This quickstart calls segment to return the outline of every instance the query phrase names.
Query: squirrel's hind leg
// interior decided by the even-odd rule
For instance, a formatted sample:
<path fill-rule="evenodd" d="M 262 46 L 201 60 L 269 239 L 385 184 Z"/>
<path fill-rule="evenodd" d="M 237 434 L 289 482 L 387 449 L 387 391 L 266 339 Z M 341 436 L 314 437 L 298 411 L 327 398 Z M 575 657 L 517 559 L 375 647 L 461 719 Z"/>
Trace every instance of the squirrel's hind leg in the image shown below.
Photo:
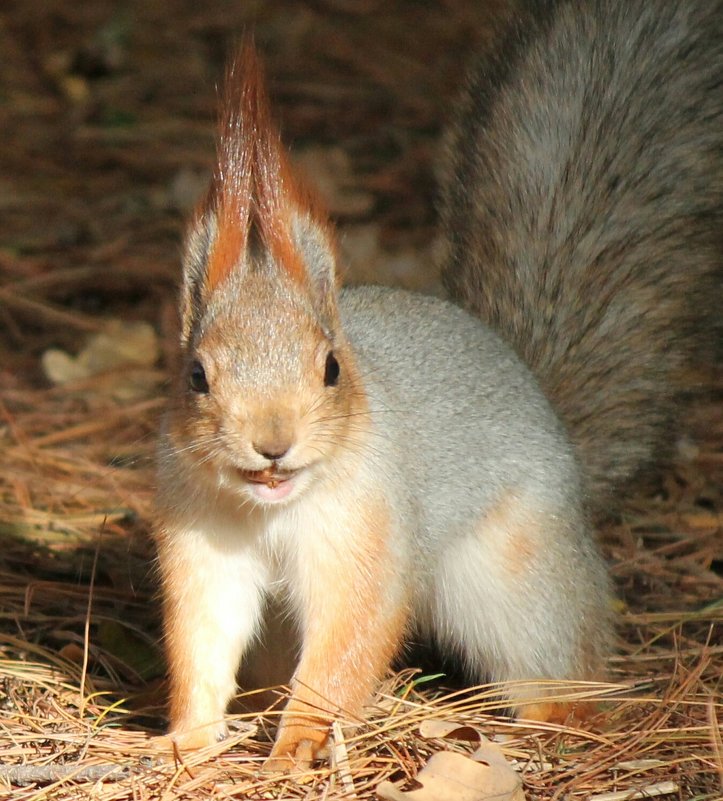
<path fill-rule="evenodd" d="M 438 644 L 461 655 L 465 668 L 473 680 L 506 683 L 505 693 L 517 716 L 546 721 L 566 716 L 566 710 L 554 697 L 566 694 L 558 682 L 600 680 L 605 676 L 604 661 L 611 637 L 609 580 L 603 563 L 578 508 L 555 508 L 547 494 L 510 489 L 470 527 L 469 532 L 448 545 L 438 563 L 427 621 Z"/>

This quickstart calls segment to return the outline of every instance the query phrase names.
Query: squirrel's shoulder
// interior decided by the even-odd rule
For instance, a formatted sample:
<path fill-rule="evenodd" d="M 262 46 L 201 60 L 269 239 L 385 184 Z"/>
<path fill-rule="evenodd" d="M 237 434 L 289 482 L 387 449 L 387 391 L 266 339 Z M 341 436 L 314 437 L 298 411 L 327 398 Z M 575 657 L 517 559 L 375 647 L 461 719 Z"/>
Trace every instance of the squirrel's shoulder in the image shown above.
<path fill-rule="evenodd" d="M 437 419 L 449 415 L 449 423 L 467 414 L 470 426 L 477 425 L 483 431 L 508 424 L 516 431 L 522 418 L 549 431 L 557 429 L 558 421 L 533 374 L 507 343 L 484 323 L 449 301 L 404 290 L 377 286 L 365 286 L 342 289 L 339 306 L 344 333 L 356 355 L 369 392 L 393 393 L 407 400 L 408 408 L 413 408 L 418 416 L 434 414 Z"/>
<path fill-rule="evenodd" d="M 414 475 L 412 485 L 424 500 L 425 516 L 441 530 L 445 527 L 441 520 L 469 520 L 505 487 L 526 488 L 549 505 L 569 504 L 578 487 L 578 469 L 566 433 L 532 373 L 507 344 L 484 323 L 448 301 L 403 290 L 372 286 L 342 289 L 339 306 L 344 332 L 356 357 L 377 433 L 391 445 L 370 456 L 389 470 L 390 463 L 399 466 L 391 474 Z"/>
<path fill-rule="evenodd" d="M 527 368 L 500 336 L 478 319 L 450 301 L 402 289 L 379 286 L 346 287 L 341 291 L 339 307 L 344 331 L 354 349 L 362 355 L 369 354 L 396 365 L 399 360 L 406 360 L 412 367 L 417 360 L 437 362 L 446 360 L 451 355 L 457 356 L 450 369 L 469 363 L 483 373 L 486 369 L 503 370 L 529 375 Z"/>

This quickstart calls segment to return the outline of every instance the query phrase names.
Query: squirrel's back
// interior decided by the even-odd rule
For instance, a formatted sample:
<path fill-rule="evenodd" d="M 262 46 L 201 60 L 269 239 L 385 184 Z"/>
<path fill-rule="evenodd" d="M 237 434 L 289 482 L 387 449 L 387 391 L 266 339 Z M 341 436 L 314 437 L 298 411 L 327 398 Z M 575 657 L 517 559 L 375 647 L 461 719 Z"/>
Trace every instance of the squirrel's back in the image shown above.
<path fill-rule="evenodd" d="M 343 328 L 354 350 L 370 405 L 376 437 L 374 444 L 384 451 L 378 468 L 407 476 L 402 492 L 417 499 L 414 505 L 425 510 L 417 537 L 431 535 L 440 540 L 435 549 L 444 545 L 445 537 L 438 530 L 466 534 L 481 510 L 493 503 L 510 484 L 533 486 L 552 495 L 548 502 L 565 509 L 576 496 L 578 467 L 562 427 L 534 378 L 513 350 L 483 324 L 449 302 L 396 289 L 369 286 L 344 289 L 339 297 Z M 394 491 L 394 481 L 386 483 L 389 491 Z"/>
<path fill-rule="evenodd" d="M 711 342 L 721 309 L 722 149 L 723 4 L 718 0 L 689 0 L 680 4 L 663 0 L 530 1 L 497 46 L 472 70 L 448 138 L 441 193 L 443 279 L 453 298 L 497 330 L 531 367 L 569 431 L 582 463 L 593 509 L 601 511 L 610 495 L 664 449 L 682 388 L 682 371 L 692 354 Z"/>
<path fill-rule="evenodd" d="M 534 676 L 600 677 L 602 660 L 609 649 L 608 580 L 586 523 L 577 460 L 559 420 L 527 367 L 498 335 L 454 305 L 435 298 L 379 287 L 361 287 L 341 292 L 340 309 L 343 328 L 354 351 L 369 407 L 371 433 L 365 452 L 365 471 L 371 470 L 389 503 L 398 549 L 410 553 L 402 569 L 410 586 L 409 599 L 415 632 L 435 642 L 445 653 L 457 653 L 472 677 L 478 680 L 522 680 Z M 523 702 L 526 690 L 517 686 L 517 699 Z M 526 621 L 524 633 L 519 630 L 519 620 Z"/>

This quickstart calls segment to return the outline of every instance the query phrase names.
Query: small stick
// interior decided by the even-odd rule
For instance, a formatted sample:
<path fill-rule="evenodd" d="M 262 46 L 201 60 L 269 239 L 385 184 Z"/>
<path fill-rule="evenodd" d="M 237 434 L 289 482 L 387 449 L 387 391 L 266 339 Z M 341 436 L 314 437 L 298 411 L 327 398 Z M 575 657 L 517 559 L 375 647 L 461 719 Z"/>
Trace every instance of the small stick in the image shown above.
<path fill-rule="evenodd" d="M 340 780 L 346 794 L 345 798 L 352 799 L 358 801 L 358 796 L 356 792 L 354 783 L 350 767 L 350 762 L 345 739 L 341 726 L 338 721 L 334 721 L 332 725 L 333 739 L 332 756 L 333 754 L 333 766 L 337 769 Z"/>
<path fill-rule="evenodd" d="M 104 519 L 99 530 L 93 560 L 89 587 L 88 592 L 88 600 L 84 628 L 83 651 L 83 658 L 81 672 L 79 694 L 80 694 L 79 715 L 81 721 L 85 713 L 86 700 L 85 689 L 89 659 L 90 645 L 90 621 L 96 574 L 98 560 L 101 543 L 101 538 L 104 532 L 106 523 L 106 519 Z"/>
<path fill-rule="evenodd" d="M 721 736 L 721 728 L 718 724 L 714 701 L 713 697 L 710 697 L 706 706 L 708 720 L 711 727 L 711 734 L 713 747 L 716 758 L 716 762 L 721 781 L 721 787 L 723 790 L 723 739 Z"/>
<path fill-rule="evenodd" d="M 590 796 L 588 801 L 632 801 L 635 799 L 643 799 L 675 793 L 679 790 L 679 785 L 671 781 L 667 781 L 646 786 L 638 790 L 625 790 L 602 793 L 598 795 Z"/>
<path fill-rule="evenodd" d="M 46 302 L 42 302 L 15 294 L 4 288 L 0 288 L 0 298 L 11 307 L 29 314 L 35 318 L 39 318 L 52 323 L 90 332 L 100 332 L 103 327 L 103 322 L 84 314 L 68 311 Z"/>
<path fill-rule="evenodd" d="M 84 766 L 77 764 L 50 764 L 45 765 L 18 765 L 6 766 L 0 765 L 0 780 L 16 786 L 22 786 L 32 784 L 48 784 L 66 779 L 72 779 L 76 781 L 117 781 L 131 776 L 131 767 L 108 764 L 88 765 Z"/>

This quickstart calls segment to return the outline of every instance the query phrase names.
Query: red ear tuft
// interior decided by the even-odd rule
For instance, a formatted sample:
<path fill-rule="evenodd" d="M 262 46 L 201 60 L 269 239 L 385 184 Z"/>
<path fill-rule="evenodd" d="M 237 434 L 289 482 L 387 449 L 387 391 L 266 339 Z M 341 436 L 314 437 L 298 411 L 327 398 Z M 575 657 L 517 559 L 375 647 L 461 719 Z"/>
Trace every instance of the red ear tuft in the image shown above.
<path fill-rule="evenodd" d="M 303 259 L 294 241 L 292 224 L 293 212 L 319 218 L 309 199 L 300 189 L 293 176 L 277 130 L 271 118 L 264 83 L 263 69 L 252 42 L 247 40 L 229 66 L 226 77 L 221 117 L 217 167 L 209 198 L 216 222 L 207 268 L 206 287 L 211 290 L 227 277 L 243 257 L 252 223 L 257 226 L 262 240 L 277 264 L 297 280 L 304 281 L 306 272 Z"/>
<path fill-rule="evenodd" d="M 248 238 L 252 197 L 252 174 L 255 144 L 253 121 L 246 113 L 246 109 L 256 104 L 254 96 L 258 90 L 258 64 L 251 44 L 246 44 L 237 58 L 229 64 L 225 79 L 219 124 L 219 138 L 217 148 L 217 164 L 206 205 L 210 210 L 216 227 L 211 236 L 212 243 L 208 258 L 206 278 L 206 288 L 211 290 L 226 278 L 243 255 Z"/>

